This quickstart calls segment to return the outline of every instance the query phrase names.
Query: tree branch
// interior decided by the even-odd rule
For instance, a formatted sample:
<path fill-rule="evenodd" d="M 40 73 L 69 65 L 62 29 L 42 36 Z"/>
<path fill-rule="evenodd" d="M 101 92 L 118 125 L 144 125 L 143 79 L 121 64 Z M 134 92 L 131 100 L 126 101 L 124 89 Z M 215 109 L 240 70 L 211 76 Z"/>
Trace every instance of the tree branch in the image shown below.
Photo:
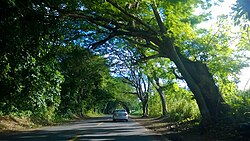
<path fill-rule="evenodd" d="M 108 2 L 112 5 L 118 9 L 123 13 L 130 18 L 134 19 L 134 20 L 147 28 L 151 31 L 155 33 L 156 35 L 158 32 L 156 30 L 151 27 L 146 23 L 142 21 L 142 20 L 137 17 L 136 17 L 133 15 L 129 13 L 125 10 L 122 8 L 116 3 L 111 0 L 105 0 Z"/>
<path fill-rule="evenodd" d="M 152 36 L 152 34 L 147 34 L 149 33 L 145 31 L 141 31 L 137 30 L 139 31 L 129 31 L 131 32 L 123 31 L 117 31 L 117 35 L 125 35 L 135 37 L 140 37 L 144 39 L 147 39 L 151 41 L 158 46 L 160 46 L 162 44 L 161 40 L 156 37 L 157 36 Z M 159 49 L 155 50 L 158 51 L 158 50 Z"/>
<path fill-rule="evenodd" d="M 163 22 L 158 11 L 156 6 L 155 5 L 155 1 L 154 4 L 151 5 L 152 8 L 155 16 L 158 24 L 160 28 L 161 33 L 163 33 L 163 34 L 167 32 L 167 31 L 166 27 L 165 27 Z"/>
<path fill-rule="evenodd" d="M 137 95 L 137 92 L 123 92 L 126 94 L 133 94 Z"/>
<path fill-rule="evenodd" d="M 175 70 L 177 70 L 173 67 L 171 67 L 173 73 L 177 79 L 179 79 L 183 80 L 184 79 L 182 75 L 181 77 L 179 74 L 177 74 Z"/>
<path fill-rule="evenodd" d="M 102 24 L 96 21 L 100 21 L 95 18 L 85 15 L 81 14 L 82 15 L 78 14 L 70 13 L 71 14 L 66 14 L 70 17 L 79 18 L 83 18 L 90 22 L 103 27 L 111 31 L 115 30 L 116 28 L 111 27 L 109 24 L 110 20 L 108 23 L 106 20 L 106 24 Z"/>
<path fill-rule="evenodd" d="M 91 45 L 91 49 L 95 50 L 97 47 L 103 44 L 109 40 L 116 36 L 116 33 L 114 32 L 112 33 L 106 38 L 95 43 Z"/>
<path fill-rule="evenodd" d="M 135 62 L 133 65 L 135 65 L 139 63 L 145 62 L 145 61 L 159 57 L 161 56 L 158 54 L 154 54 L 156 55 L 152 55 L 150 56 L 144 57 Z"/>
<path fill-rule="evenodd" d="M 162 88 L 161 87 L 160 83 L 159 78 L 154 78 L 155 82 L 155 84 L 156 84 L 158 88 Z"/>
<path fill-rule="evenodd" d="M 153 50 L 158 51 L 159 50 L 158 46 L 153 45 L 152 43 L 148 43 L 144 44 L 136 41 L 132 39 L 125 37 L 123 38 L 129 41 L 129 42 L 140 46 L 143 47 L 147 47 Z"/>

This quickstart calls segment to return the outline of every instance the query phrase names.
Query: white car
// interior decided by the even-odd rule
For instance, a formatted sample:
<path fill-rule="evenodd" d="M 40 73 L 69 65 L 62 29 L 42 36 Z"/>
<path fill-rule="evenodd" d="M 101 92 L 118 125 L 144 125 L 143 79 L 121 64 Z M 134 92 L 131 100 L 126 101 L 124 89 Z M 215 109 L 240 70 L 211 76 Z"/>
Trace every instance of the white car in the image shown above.
<path fill-rule="evenodd" d="M 115 111 L 114 109 L 113 116 L 113 121 L 122 120 L 128 121 L 128 114 L 126 110 L 124 109 L 116 109 Z"/>

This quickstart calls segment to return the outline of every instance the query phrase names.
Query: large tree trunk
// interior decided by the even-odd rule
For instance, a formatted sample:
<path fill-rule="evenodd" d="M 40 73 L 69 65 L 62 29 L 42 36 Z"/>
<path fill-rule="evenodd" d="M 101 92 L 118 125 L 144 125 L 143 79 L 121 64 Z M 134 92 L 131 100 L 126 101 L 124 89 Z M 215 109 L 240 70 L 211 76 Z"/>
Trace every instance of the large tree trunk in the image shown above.
<path fill-rule="evenodd" d="M 166 101 L 165 94 L 163 92 L 162 88 L 157 88 L 157 90 L 159 94 L 161 99 L 162 109 L 162 116 L 165 117 L 167 116 L 167 110 Z"/>
<path fill-rule="evenodd" d="M 181 60 L 182 60 L 183 64 L 193 79 L 195 84 L 199 87 L 201 94 L 204 100 L 208 110 L 211 116 L 211 119 L 209 120 L 216 121 L 221 120 L 221 118 L 225 118 L 225 114 L 226 115 L 229 108 L 229 107 L 225 102 L 222 96 L 219 91 L 219 90 L 214 81 L 213 77 L 210 72 L 209 74 L 208 68 L 206 65 L 201 62 L 193 62 L 187 59 L 182 56 L 180 56 Z M 191 88 L 192 92 L 194 91 Z"/>
<path fill-rule="evenodd" d="M 162 107 L 162 117 L 166 117 L 167 115 L 167 108 L 165 95 L 162 89 L 162 86 L 160 85 L 159 78 L 155 78 L 154 81 L 155 79 L 156 86 L 155 87 L 159 95 L 160 95 Z M 153 81 L 152 82 L 153 84 Z"/>
<path fill-rule="evenodd" d="M 202 120 L 203 124 L 209 124 L 215 122 L 219 122 L 221 117 L 222 118 L 226 116 L 223 116 L 227 113 L 228 107 L 225 103 L 220 93 L 218 88 L 215 83 L 212 76 L 209 72 L 207 66 L 201 62 L 195 62 L 188 59 L 180 53 L 180 51 L 175 48 L 173 44 L 169 39 L 165 39 L 163 47 L 164 45 L 168 49 L 161 53 L 165 53 L 166 57 L 171 59 L 175 64 L 182 75 L 188 86 L 193 93 L 195 97 L 197 103 L 202 116 Z"/>

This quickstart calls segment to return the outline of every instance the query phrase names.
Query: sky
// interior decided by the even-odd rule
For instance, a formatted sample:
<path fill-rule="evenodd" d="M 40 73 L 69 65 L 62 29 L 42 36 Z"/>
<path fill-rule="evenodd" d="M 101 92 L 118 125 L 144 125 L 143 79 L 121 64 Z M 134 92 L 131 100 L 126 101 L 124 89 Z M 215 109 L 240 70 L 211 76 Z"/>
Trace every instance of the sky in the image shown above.
<path fill-rule="evenodd" d="M 212 15 L 213 19 L 211 20 L 200 24 L 199 27 L 206 28 L 208 28 L 212 26 L 216 21 L 216 17 L 223 14 L 230 14 L 228 13 L 232 12 L 231 8 L 236 2 L 236 0 L 223 0 L 225 1 L 221 4 L 216 6 L 213 6 L 212 11 Z M 238 88 L 241 90 L 246 90 L 250 88 L 250 67 L 249 67 L 242 69 L 240 77 L 240 83 L 238 84 Z M 196 13 L 197 11 L 197 14 L 203 11 L 200 9 L 194 12 Z M 234 30 L 237 30 L 236 26 Z M 248 53 L 249 55 L 250 53 L 250 52 Z"/>

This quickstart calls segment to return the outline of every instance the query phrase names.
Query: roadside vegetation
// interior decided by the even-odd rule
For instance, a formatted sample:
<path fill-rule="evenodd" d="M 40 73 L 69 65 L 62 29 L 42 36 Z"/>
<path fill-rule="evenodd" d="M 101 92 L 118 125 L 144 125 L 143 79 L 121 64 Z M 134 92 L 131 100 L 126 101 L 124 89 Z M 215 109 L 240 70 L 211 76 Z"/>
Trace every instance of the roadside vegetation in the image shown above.
<path fill-rule="evenodd" d="M 216 131 L 222 130 L 231 134 L 230 138 L 245 136 L 250 127 L 250 88 L 246 86 L 244 90 L 238 90 L 239 76 L 242 69 L 249 66 L 250 36 L 249 11 L 245 6 L 244 0 L 238 0 L 233 9 L 234 13 L 230 15 L 222 15 L 217 18 L 217 22 L 209 29 L 200 28 L 198 24 L 206 21 L 212 16 L 208 13 L 193 14 L 196 8 L 201 8 L 209 11 L 214 4 L 220 4 L 221 0 L 215 1 L 192 0 L 186 1 L 145 0 L 137 1 L 90 0 L 80 1 L 75 0 L 65 1 L 44 0 L 34 1 L 25 0 L 21 1 L 6 0 L 0 2 L 0 130 L 16 130 L 60 123 L 74 119 L 85 118 L 91 116 L 100 116 L 104 114 L 111 114 L 115 108 L 124 108 L 132 115 L 136 115 L 145 118 L 155 118 L 148 120 L 141 120 L 145 123 L 157 128 L 155 120 L 163 127 L 170 127 L 164 133 L 174 130 L 200 129 L 215 138 L 222 139 L 217 136 Z M 236 24 L 239 30 L 232 30 Z"/>

